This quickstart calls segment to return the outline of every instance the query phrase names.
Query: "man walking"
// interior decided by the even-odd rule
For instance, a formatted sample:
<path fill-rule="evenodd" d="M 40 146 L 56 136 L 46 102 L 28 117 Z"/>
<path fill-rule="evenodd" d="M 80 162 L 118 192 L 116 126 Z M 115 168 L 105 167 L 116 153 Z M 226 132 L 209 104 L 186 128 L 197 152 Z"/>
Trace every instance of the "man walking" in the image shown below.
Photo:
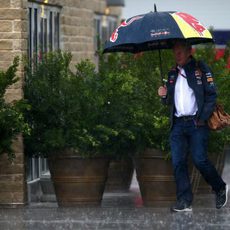
<path fill-rule="evenodd" d="M 191 55 L 192 49 L 190 44 L 186 40 L 176 41 L 173 47 L 173 53 L 177 65 L 168 74 L 168 80 L 166 86 L 162 86 L 158 89 L 158 93 L 162 98 L 163 103 L 171 106 L 171 122 L 170 143 L 173 167 L 177 191 L 176 190 L 177 199 L 176 203 L 171 207 L 171 211 L 177 212 L 182 211 L 192 211 L 192 206 L 193 196 L 188 172 L 187 161 L 188 150 L 192 155 L 193 163 L 200 172 L 206 181 L 212 188 L 216 195 L 216 208 L 219 209 L 227 204 L 228 186 L 218 174 L 215 168 L 209 160 L 207 154 L 207 147 L 209 131 L 207 121 L 214 109 L 217 97 L 215 87 L 213 80 L 212 74 L 208 66 L 202 61 L 197 62 Z"/>

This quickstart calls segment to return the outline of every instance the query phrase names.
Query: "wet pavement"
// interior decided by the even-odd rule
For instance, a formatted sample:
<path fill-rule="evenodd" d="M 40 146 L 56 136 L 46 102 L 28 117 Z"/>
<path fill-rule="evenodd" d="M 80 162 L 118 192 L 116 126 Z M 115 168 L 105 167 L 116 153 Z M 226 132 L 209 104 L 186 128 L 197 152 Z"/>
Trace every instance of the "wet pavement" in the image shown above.
<path fill-rule="evenodd" d="M 106 193 L 103 198 L 102 206 L 100 207 L 63 208 L 58 208 L 56 203 L 35 203 L 23 208 L 12 209 L 0 209 L 0 229 L 3 230 L 13 229 L 22 230 L 27 229 L 36 230 L 53 229 L 51 230 L 86 229 L 101 229 L 99 230 L 112 229 L 130 230 L 137 229 L 153 229 L 166 230 L 171 229 L 175 230 L 180 229 L 192 229 L 196 230 L 201 229 L 217 229 L 230 229 L 230 208 L 229 204 L 224 208 L 220 210 L 215 210 L 214 195 L 205 195 L 196 198 L 193 207 L 193 212 L 189 213 L 171 213 L 168 207 L 158 208 L 151 208 L 143 207 L 141 203 L 141 199 L 137 191 L 131 191 L 128 193 Z"/>
<path fill-rule="evenodd" d="M 161 208 L 149 208 L 143 206 L 139 190 L 135 182 L 128 193 L 105 193 L 103 199 L 101 207 L 59 208 L 56 202 L 44 203 L 31 203 L 29 206 L 21 208 L 0 208 L 0 230 L 9 230 L 13 229 L 20 230 L 51 230 L 67 230 L 72 229 L 81 230 L 91 229 L 108 230 L 112 229 L 131 230 L 140 229 L 167 230 L 174 229 L 172 230 L 195 229 L 193 230 L 203 229 L 207 230 L 214 229 L 218 230 L 221 229 L 230 229 L 230 203 L 224 208 L 220 210 L 215 210 L 215 198 L 213 194 L 211 194 L 196 196 L 193 205 L 193 212 L 189 213 L 171 213 L 166 205 Z"/>
<path fill-rule="evenodd" d="M 32 203 L 26 207 L 16 208 L 0 208 L 0 230 L 55 230 L 85 230 L 89 229 L 108 230 L 137 230 L 141 229 L 152 230 L 199 230 L 230 230 L 230 201 L 224 208 L 219 210 L 215 209 L 215 198 L 214 194 L 197 195 L 194 197 L 193 212 L 187 213 L 170 213 L 169 208 L 170 204 L 164 204 L 161 208 L 145 207 L 142 205 L 142 201 L 137 183 L 134 175 L 134 179 L 129 192 L 104 193 L 103 200 L 100 207 L 59 208 L 56 202 Z M 230 158 L 229 156 L 224 167 L 223 178 L 230 185 Z"/>

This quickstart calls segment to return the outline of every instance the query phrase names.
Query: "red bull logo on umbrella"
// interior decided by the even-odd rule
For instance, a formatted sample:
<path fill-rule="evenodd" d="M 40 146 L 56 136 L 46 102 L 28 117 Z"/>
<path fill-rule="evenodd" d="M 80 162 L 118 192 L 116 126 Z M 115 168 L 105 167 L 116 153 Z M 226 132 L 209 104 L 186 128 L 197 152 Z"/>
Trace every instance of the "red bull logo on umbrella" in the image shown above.
<path fill-rule="evenodd" d="M 116 42 L 116 39 L 117 41 L 119 34 L 118 36 L 118 31 L 121 27 L 125 27 L 129 25 L 135 21 L 140 19 L 144 17 L 142 16 L 137 16 L 132 18 L 128 21 L 126 20 L 120 24 L 120 26 L 116 29 L 115 30 L 112 34 L 110 38 L 111 43 L 112 42 Z"/>
<path fill-rule="evenodd" d="M 185 13 L 179 12 L 175 14 L 178 15 L 180 17 L 186 22 L 194 29 L 202 36 L 203 36 L 203 33 L 206 29 L 197 19 L 190 15 Z"/>

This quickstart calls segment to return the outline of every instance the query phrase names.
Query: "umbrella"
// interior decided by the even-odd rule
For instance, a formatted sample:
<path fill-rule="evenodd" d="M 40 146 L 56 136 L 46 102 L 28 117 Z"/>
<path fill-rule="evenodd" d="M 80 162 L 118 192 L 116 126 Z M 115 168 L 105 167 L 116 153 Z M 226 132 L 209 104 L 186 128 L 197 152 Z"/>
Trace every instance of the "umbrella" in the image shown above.
<path fill-rule="evenodd" d="M 212 42 L 213 40 L 211 33 L 195 18 L 187 13 L 181 12 L 158 12 L 155 5 L 155 10 L 146 14 L 143 14 L 132 17 L 122 22 L 115 30 L 112 34 L 109 40 L 105 44 L 103 53 L 112 52 L 127 52 L 136 53 L 144 51 L 155 50 L 159 50 L 160 65 L 161 75 L 163 81 L 162 73 L 161 58 L 160 49 L 166 49 L 171 48 L 173 44 L 173 41 L 180 39 L 184 39 L 188 40 L 191 45 L 203 43 Z"/>

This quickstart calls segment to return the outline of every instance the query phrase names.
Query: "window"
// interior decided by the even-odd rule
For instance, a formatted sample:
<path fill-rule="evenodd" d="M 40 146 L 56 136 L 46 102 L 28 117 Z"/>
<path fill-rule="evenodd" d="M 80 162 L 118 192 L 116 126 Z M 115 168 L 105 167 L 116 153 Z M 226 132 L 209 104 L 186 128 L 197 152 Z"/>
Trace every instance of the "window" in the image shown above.
<path fill-rule="evenodd" d="M 104 44 L 106 40 L 108 40 L 114 30 L 116 29 L 117 25 L 117 18 L 112 16 L 100 15 L 95 15 L 94 19 L 94 23 L 95 35 L 94 44 L 95 50 L 97 50 L 101 47 L 99 46 Z"/>
<path fill-rule="evenodd" d="M 41 177 L 42 175 L 47 173 L 48 172 L 49 172 L 48 166 L 47 159 L 42 157 L 34 157 L 30 158 L 27 158 L 27 165 L 26 163 L 27 171 L 27 181 L 32 181 L 37 179 Z"/>
<path fill-rule="evenodd" d="M 110 16 L 105 17 L 107 18 L 106 21 L 107 21 L 106 26 L 104 29 L 103 40 L 105 41 L 109 39 L 111 35 L 117 27 L 117 18 Z"/>
<path fill-rule="evenodd" d="M 102 36 L 102 17 L 99 15 L 95 15 L 94 22 L 94 27 L 95 33 L 94 31 L 95 35 L 94 40 L 94 46 L 96 52 L 100 47 L 101 40 Z"/>
<path fill-rule="evenodd" d="M 112 16 L 102 15 L 95 15 L 94 20 L 94 44 L 95 52 L 97 52 L 104 44 L 106 40 L 108 40 L 114 30 L 116 29 L 117 25 L 117 18 Z M 98 67 L 98 55 L 95 55 L 95 62 L 97 65 L 97 69 Z"/>
<path fill-rule="evenodd" d="M 29 43 L 28 55 L 30 60 L 35 60 L 35 62 L 39 56 L 44 52 L 56 50 L 60 48 L 60 12 L 61 8 L 57 6 L 53 6 L 40 4 L 31 2 L 29 4 L 29 34 L 28 45 Z"/>
<path fill-rule="evenodd" d="M 29 21 L 28 47 L 28 55 L 30 62 L 34 61 L 36 63 L 38 59 L 42 57 L 42 53 L 47 53 L 45 52 L 56 50 L 60 48 L 60 13 L 61 7 L 57 6 L 46 5 L 33 2 L 29 2 L 29 13 L 28 17 Z M 47 173 L 48 169 L 47 160 L 43 158 L 39 157 L 27 158 L 27 181 L 32 181 L 42 176 L 40 175 Z"/>
<path fill-rule="evenodd" d="M 119 6 L 117 7 L 122 6 L 124 7 L 125 5 L 125 1 L 123 0 L 107 0 L 107 6 Z"/>

